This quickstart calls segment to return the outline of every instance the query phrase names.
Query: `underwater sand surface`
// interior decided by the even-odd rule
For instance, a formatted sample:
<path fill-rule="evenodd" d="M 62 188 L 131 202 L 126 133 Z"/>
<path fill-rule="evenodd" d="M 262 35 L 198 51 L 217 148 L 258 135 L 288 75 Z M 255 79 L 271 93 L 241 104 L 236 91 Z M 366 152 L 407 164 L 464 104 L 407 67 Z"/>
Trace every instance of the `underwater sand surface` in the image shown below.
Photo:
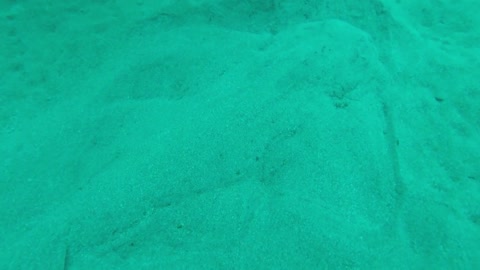
<path fill-rule="evenodd" d="M 480 269 L 480 16 L 480 5 L 474 0 L 449 1 L 445 0 L 285 1 L 188 0 L 176 1 L 1 1 L 0 11 L 0 269 Z"/>

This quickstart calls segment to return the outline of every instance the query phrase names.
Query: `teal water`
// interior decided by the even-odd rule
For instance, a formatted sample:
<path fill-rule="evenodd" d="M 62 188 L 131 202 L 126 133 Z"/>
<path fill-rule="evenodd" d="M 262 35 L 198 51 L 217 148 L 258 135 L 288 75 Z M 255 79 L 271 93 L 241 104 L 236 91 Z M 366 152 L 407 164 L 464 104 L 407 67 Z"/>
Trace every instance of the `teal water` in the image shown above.
<path fill-rule="evenodd" d="M 128 1 L 88 1 L 2 0 L 0 10 L 0 269 L 437 269 L 480 269 L 480 16 L 480 5 L 475 0 L 398 0 L 238 1 L 234 0 Z"/>

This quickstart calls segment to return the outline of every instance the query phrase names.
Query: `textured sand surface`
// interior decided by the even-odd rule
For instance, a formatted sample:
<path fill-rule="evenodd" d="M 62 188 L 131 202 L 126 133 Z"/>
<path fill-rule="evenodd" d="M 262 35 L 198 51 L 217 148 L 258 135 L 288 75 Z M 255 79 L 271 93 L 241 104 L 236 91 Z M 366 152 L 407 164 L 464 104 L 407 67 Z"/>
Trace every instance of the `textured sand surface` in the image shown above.
<path fill-rule="evenodd" d="M 480 5 L 474 1 L 408 1 L 378 0 L 354 1 L 236 1 L 232 0 L 134 1 L 29 1 L 1 1 L 0 6 L 0 251 L 0 269 L 454 269 L 480 269 L 480 39 Z"/>

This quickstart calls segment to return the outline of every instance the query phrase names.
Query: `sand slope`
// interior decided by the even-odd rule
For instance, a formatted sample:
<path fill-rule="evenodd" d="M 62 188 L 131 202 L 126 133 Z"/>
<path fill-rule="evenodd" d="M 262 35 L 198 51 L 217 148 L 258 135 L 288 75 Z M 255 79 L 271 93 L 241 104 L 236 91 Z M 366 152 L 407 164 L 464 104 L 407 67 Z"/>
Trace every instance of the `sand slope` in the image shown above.
<path fill-rule="evenodd" d="M 0 54 L 3 60 L 0 66 L 0 269 L 426 269 L 475 269 L 480 267 L 480 55 L 480 25 L 476 1 L 364 1 L 360 4 L 354 1 L 185 1 L 88 2 L 48 3 L 43 1 L 7 2 L 0 4 Z"/>

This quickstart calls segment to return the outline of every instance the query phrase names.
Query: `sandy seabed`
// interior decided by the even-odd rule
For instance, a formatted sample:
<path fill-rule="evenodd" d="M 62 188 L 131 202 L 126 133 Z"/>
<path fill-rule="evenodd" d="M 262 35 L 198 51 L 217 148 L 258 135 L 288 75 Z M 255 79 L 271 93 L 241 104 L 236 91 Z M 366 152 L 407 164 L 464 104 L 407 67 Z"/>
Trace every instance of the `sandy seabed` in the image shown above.
<path fill-rule="evenodd" d="M 480 269 L 480 15 L 480 5 L 475 0 L 395 0 L 241 1 L 234 0 L 126 1 L 61 1 L 27 0 L 0 2 L 0 262 L 0 269 L 459 269 Z"/>

